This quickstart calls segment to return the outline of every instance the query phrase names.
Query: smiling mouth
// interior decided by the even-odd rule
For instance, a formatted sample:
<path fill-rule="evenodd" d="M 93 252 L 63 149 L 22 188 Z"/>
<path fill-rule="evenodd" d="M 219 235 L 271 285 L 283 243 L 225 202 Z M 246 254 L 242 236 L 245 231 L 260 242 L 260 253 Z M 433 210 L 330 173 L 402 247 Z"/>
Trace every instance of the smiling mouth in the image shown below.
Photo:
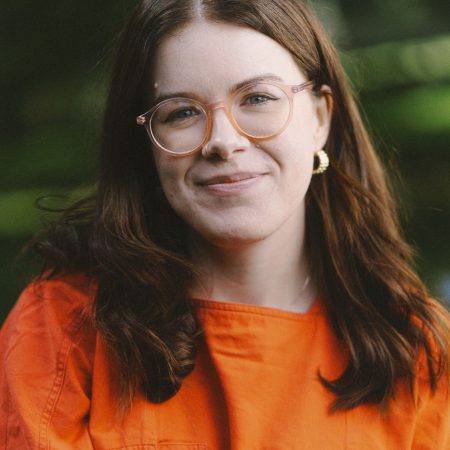
<path fill-rule="evenodd" d="M 197 183 L 200 186 L 211 192 L 219 194 L 235 194 L 250 188 L 262 179 L 264 175 L 263 173 L 240 173 L 238 174 L 216 176 Z"/>
<path fill-rule="evenodd" d="M 233 184 L 248 181 L 262 176 L 264 174 L 258 173 L 237 173 L 239 174 L 225 175 L 221 175 L 209 178 L 205 180 L 196 183 L 202 186 L 209 186 L 227 184 Z"/>

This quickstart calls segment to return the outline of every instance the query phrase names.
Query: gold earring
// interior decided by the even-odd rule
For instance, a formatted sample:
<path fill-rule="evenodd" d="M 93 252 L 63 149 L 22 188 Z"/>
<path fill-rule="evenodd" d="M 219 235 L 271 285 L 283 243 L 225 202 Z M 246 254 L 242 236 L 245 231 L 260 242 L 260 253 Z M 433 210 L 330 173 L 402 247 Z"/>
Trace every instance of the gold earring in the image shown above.
<path fill-rule="evenodd" d="M 327 154 L 324 150 L 320 150 L 316 152 L 315 153 L 315 159 L 317 158 L 318 159 L 318 163 L 314 169 L 312 173 L 315 174 L 320 174 L 326 171 L 329 165 L 329 158 Z"/>

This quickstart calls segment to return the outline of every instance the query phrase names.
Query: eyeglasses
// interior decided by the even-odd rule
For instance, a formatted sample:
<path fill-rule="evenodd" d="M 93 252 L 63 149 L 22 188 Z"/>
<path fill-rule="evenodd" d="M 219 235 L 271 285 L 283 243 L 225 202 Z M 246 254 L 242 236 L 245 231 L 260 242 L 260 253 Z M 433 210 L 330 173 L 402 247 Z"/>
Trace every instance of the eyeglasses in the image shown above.
<path fill-rule="evenodd" d="M 162 101 L 143 114 L 136 118 L 137 124 L 145 127 L 152 142 L 162 150 L 176 156 L 184 156 L 192 154 L 201 149 L 210 138 L 213 124 L 212 115 L 215 110 L 223 108 L 236 131 L 254 142 L 258 142 L 271 139 L 283 132 L 292 118 L 293 98 L 295 94 L 313 86 L 313 81 L 308 81 L 298 85 L 287 85 L 273 81 L 265 81 L 248 84 L 237 90 L 224 100 L 219 102 L 206 105 L 196 100 L 178 97 Z"/>

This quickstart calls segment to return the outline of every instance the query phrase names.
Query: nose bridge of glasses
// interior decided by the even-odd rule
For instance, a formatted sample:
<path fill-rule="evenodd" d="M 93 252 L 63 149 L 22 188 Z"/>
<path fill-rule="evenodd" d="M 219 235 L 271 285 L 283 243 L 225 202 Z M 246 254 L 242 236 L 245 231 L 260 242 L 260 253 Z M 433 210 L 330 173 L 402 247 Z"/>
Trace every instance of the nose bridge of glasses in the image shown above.
<path fill-rule="evenodd" d="M 215 116 L 214 112 L 222 109 L 226 118 L 227 118 L 231 125 L 235 128 L 234 118 L 233 118 L 231 109 L 229 104 L 226 100 L 222 100 L 208 105 L 207 110 L 209 114 L 210 125 L 211 127 L 211 131 L 213 131 L 215 119 L 214 116 Z"/>
<path fill-rule="evenodd" d="M 233 115 L 229 101 L 223 100 L 218 102 L 210 104 L 206 107 L 209 118 L 209 135 L 207 139 L 212 146 L 236 145 L 238 140 L 240 143 L 244 135 L 243 135 L 238 126 Z M 219 110 L 224 110 L 220 114 Z"/>
<path fill-rule="evenodd" d="M 206 109 L 208 110 L 211 115 L 212 115 L 213 112 L 219 109 L 224 109 L 227 113 L 228 107 L 228 105 L 226 101 L 224 100 L 209 104 Z"/>

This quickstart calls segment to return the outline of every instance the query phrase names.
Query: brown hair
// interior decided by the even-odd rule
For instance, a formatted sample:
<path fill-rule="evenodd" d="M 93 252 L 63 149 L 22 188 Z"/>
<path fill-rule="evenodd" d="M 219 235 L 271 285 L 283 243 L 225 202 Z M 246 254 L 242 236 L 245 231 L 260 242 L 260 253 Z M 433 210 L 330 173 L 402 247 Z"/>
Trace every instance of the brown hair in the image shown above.
<path fill-rule="evenodd" d="M 431 389 L 436 389 L 438 378 L 448 371 L 448 332 L 443 309 L 436 300 L 431 299 L 412 268 L 412 252 L 400 235 L 394 206 L 384 178 L 384 173 L 362 122 L 336 52 L 319 23 L 303 3 L 292 0 L 144 0 L 139 2 L 121 37 L 109 92 L 104 124 L 99 183 L 95 196 L 68 209 L 53 229 L 35 239 L 31 246 L 46 257 L 45 269 L 52 269 L 50 277 L 62 270 L 82 270 L 95 277 L 98 287 L 94 307 L 97 327 L 116 354 L 122 385 L 122 405 L 128 405 L 137 389 L 142 389 L 153 402 L 161 402 L 174 395 L 194 366 L 196 344 L 200 331 L 188 299 L 188 287 L 196 275 L 185 250 L 183 227 L 162 197 L 146 134 L 135 123 L 135 117 L 149 108 L 150 96 L 147 86 L 158 44 L 172 32 L 200 15 L 207 20 L 221 21 L 252 28 L 276 40 L 294 55 L 300 67 L 318 90 L 325 84 L 331 88 L 334 106 L 330 136 L 325 148 L 332 162 L 327 174 L 313 178 L 306 200 L 307 244 L 318 285 L 322 287 L 332 325 L 349 354 L 348 366 L 339 378 L 329 381 L 318 375 L 325 387 L 336 395 L 333 409 L 349 409 L 365 403 L 386 404 L 399 380 L 404 379 L 413 387 L 420 352 L 426 356 Z"/>

